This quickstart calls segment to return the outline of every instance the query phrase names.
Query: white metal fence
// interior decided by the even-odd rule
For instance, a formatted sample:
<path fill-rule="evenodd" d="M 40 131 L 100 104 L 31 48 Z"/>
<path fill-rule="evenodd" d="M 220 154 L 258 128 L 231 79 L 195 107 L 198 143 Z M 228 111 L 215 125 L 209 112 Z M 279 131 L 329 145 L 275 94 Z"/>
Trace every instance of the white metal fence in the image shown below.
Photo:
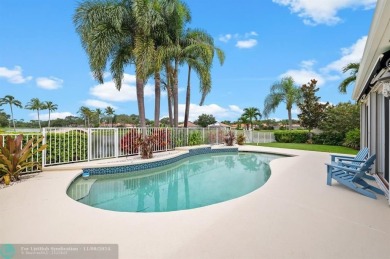
<path fill-rule="evenodd" d="M 172 150 L 178 147 L 205 144 L 217 145 L 224 143 L 224 138 L 228 130 L 219 128 L 213 128 L 209 129 L 203 128 L 43 128 L 42 133 L 30 134 L 24 134 L 24 142 L 34 137 L 44 136 L 43 144 L 47 143 L 47 148 L 40 154 L 35 155 L 33 160 L 42 162 L 42 166 L 47 166 L 111 158 L 135 155 L 139 153 L 138 147 L 136 144 L 137 138 L 145 135 L 154 136 L 155 142 L 153 145 L 153 151 L 158 152 Z M 265 143 L 275 141 L 274 134 L 270 132 L 246 131 L 234 131 L 236 136 L 239 134 L 244 134 L 246 139 L 245 143 Z M 2 137 L 10 134 L 3 134 Z M 33 169 L 26 172 L 34 171 Z"/>

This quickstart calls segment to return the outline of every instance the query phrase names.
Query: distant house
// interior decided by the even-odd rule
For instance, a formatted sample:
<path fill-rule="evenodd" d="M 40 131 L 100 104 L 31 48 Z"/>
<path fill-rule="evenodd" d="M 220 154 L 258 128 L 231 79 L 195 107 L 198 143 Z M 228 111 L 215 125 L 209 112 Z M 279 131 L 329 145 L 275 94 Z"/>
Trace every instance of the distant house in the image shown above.
<path fill-rule="evenodd" d="M 208 125 L 209 130 L 210 129 L 214 128 L 229 129 L 230 131 L 231 126 L 229 125 L 218 122 L 215 123 L 210 125 Z"/>
<path fill-rule="evenodd" d="M 188 121 L 187 127 L 190 128 L 198 128 L 201 127 L 197 125 L 190 121 Z M 183 128 L 184 127 L 184 123 L 178 125 L 179 128 Z"/>

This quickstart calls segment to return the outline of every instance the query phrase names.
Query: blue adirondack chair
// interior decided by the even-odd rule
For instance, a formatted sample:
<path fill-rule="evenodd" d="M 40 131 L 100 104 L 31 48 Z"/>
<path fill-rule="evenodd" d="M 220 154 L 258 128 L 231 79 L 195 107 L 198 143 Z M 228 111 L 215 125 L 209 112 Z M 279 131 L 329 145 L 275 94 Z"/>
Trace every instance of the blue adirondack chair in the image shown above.
<path fill-rule="evenodd" d="M 332 179 L 334 179 L 340 183 L 353 190 L 361 194 L 371 198 L 376 199 L 376 195 L 372 192 L 379 194 L 384 195 L 384 192 L 378 188 L 371 185 L 362 179 L 367 172 L 369 172 L 376 158 L 376 155 L 372 155 L 363 163 L 356 167 L 347 166 L 334 162 L 327 164 L 327 184 L 330 185 L 332 184 Z"/>
<path fill-rule="evenodd" d="M 365 162 L 368 157 L 369 153 L 369 149 L 366 147 L 360 150 L 355 157 L 341 155 L 331 154 L 331 161 L 333 162 L 337 162 L 342 165 L 347 166 L 353 167 L 354 168 L 358 168 L 361 164 Z M 371 180 L 375 180 L 373 176 L 368 175 L 364 175 L 365 178 Z"/>

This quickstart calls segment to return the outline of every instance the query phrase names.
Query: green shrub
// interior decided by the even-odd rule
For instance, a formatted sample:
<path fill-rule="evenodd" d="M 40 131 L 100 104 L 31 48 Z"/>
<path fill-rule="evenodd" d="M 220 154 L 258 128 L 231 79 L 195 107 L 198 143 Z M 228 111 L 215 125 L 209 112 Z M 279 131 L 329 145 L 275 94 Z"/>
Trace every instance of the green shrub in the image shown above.
<path fill-rule="evenodd" d="M 189 141 L 188 145 L 190 146 L 199 145 L 203 143 L 202 136 L 200 131 L 192 131 L 194 132 L 190 132 L 188 140 Z"/>
<path fill-rule="evenodd" d="M 243 133 L 239 133 L 237 136 L 237 144 L 239 145 L 243 145 L 245 141 L 245 135 Z"/>
<path fill-rule="evenodd" d="M 306 130 L 279 130 L 274 132 L 275 138 L 275 139 L 277 142 L 286 143 L 306 143 L 309 138 L 309 132 Z"/>
<path fill-rule="evenodd" d="M 64 133 L 48 133 L 46 137 L 46 142 L 48 145 L 46 151 L 46 161 L 48 164 L 69 162 L 78 161 L 87 159 L 87 148 L 88 142 L 87 138 L 87 133 L 80 131 L 71 131 Z"/>
<path fill-rule="evenodd" d="M 345 136 L 343 133 L 339 132 L 321 132 L 323 133 L 313 135 L 312 140 L 313 144 L 333 145 L 338 146 L 342 146 L 344 141 Z"/>
<path fill-rule="evenodd" d="M 345 146 L 359 150 L 360 148 L 360 129 L 355 129 L 348 131 L 346 134 L 345 140 L 343 144 Z"/>

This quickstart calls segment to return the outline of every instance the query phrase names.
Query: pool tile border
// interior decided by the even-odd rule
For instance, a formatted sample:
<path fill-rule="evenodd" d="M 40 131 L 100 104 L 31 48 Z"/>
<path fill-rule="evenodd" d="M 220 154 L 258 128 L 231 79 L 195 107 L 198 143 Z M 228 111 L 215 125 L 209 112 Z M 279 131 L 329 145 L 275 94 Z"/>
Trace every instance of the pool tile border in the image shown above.
<path fill-rule="evenodd" d="M 217 153 L 228 152 L 238 152 L 238 148 L 219 148 L 213 149 L 210 147 L 204 147 L 200 148 L 193 148 L 188 150 L 188 153 L 181 154 L 175 157 L 159 161 L 148 162 L 144 163 L 128 165 L 118 166 L 105 167 L 95 168 L 84 168 L 83 170 L 82 177 L 87 177 L 93 175 L 104 175 L 124 173 L 135 172 L 141 170 L 149 169 L 163 166 L 171 164 L 188 157 L 196 155 Z"/>

